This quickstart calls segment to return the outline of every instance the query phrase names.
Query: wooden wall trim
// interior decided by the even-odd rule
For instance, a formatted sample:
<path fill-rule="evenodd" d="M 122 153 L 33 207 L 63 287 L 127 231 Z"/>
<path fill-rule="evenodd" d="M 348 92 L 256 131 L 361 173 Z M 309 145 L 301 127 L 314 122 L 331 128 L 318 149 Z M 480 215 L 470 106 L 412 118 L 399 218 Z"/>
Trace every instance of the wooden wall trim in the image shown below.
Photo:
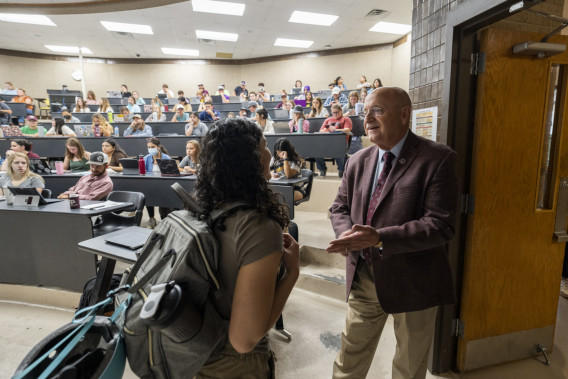
<path fill-rule="evenodd" d="M 365 52 L 382 50 L 392 48 L 406 42 L 407 35 L 393 43 L 369 45 L 334 49 L 329 49 L 311 52 L 281 55 L 244 59 L 150 59 L 142 58 L 138 59 L 130 58 L 107 58 L 83 57 L 85 63 L 118 64 L 181 64 L 226 65 L 242 65 L 263 63 L 290 60 L 310 58 Z M 79 58 L 76 56 L 68 56 L 29 52 L 5 49 L 0 49 L 0 55 L 16 57 L 39 59 L 59 61 L 78 62 Z"/>

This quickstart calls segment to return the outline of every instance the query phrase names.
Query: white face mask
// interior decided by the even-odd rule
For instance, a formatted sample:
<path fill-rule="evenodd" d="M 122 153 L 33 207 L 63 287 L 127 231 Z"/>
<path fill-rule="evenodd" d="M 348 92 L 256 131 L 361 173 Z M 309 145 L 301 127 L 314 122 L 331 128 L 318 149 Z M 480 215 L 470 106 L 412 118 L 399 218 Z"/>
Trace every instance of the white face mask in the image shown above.
<path fill-rule="evenodd" d="M 158 153 L 158 149 L 156 148 L 148 148 L 148 153 L 152 155 L 156 155 Z"/>

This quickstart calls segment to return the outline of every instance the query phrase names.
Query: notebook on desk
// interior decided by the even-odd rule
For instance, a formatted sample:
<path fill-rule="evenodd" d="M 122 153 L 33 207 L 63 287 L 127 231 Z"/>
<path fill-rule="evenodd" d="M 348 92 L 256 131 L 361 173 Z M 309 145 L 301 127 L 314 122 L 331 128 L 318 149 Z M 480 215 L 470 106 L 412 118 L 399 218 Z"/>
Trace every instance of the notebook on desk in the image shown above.
<path fill-rule="evenodd" d="M 188 176 L 193 174 L 186 172 L 180 172 L 177 162 L 173 159 L 157 159 L 157 162 L 162 176 Z"/>
<path fill-rule="evenodd" d="M 135 230 L 127 234 L 123 234 L 116 236 L 106 238 L 104 242 L 133 250 L 136 250 L 143 246 L 149 237 L 148 234 Z"/>
<path fill-rule="evenodd" d="M 122 174 L 125 175 L 139 175 L 138 159 L 134 158 L 121 158 L 123 159 L 119 159 L 119 161 L 123 168 Z"/>

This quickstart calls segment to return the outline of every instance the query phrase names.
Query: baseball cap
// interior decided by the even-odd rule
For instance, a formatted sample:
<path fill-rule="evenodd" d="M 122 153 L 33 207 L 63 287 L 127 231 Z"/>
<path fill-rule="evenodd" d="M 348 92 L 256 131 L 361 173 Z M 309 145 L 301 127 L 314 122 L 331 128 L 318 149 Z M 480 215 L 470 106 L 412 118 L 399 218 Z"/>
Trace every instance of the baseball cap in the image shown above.
<path fill-rule="evenodd" d="M 101 165 L 107 164 L 109 161 L 108 157 L 105 153 L 101 152 L 93 152 L 90 156 L 90 158 L 88 162 L 87 161 L 88 164 Z"/>
<path fill-rule="evenodd" d="M 242 85 L 246 85 L 246 82 L 245 81 L 241 81 L 240 84 Z"/>
<path fill-rule="evenodd" d="M 304 91 L 310 91 L 310 86 L 306 85 L 304 88 Z"/>
<path fill-rule="evenodd" d="M 339 87 L 334 87 L 332 90 L 332 94 L 339 94 L 340 92 L 340 91 Z"/>
<path fill-rule="evenodd" d="M 218 91 L 219 90 L 223 89 L 224 91 L 224 86 L 223 85 L 219 85 L 218 87 Z"/>
<path fill-rule="evenodd" d="M 181 104 L 177 104 L 176 106 L 176 110 L 182 108 L 180 109 L 184 109 L 184 106 Z"/>
<path fill-rule="evenodd" d="M 26 117 L 26 120 L 31 121 L 38 121 L 37 117 L 32 115 L 30 115 Z"/>
<path fill-rule="evenodd" d="M 141 115 L 137 114 L 135 114 L 130 117 L 134 118 L 141 118 Z"/>
<path fill-rule="evenodd" d="M 299 105 L 296 105 L 294 108 L 294 113 L 303 113 L 303 107 Z"/>
<path fill-rule="evenodd" d="M 251 101 L 248 103 L 248 107 L 258 107 L 258 103 L 255 101 Z"/>

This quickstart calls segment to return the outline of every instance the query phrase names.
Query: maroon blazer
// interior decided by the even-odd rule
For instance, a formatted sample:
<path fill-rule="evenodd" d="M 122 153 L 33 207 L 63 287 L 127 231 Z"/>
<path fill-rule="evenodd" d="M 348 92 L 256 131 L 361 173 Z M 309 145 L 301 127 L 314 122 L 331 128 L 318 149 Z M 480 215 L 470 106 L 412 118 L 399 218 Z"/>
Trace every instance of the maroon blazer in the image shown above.
<path fill-rule="evenodd" d="M 456 153 L 449 147 L 417 136 L 410 131 L 399 155 L 393 163 L 393 167 L 380 197 L 378 206 L 372 219 L 372 226 L 377 228 L 384 246 L 382 252 L 373 247 L 373 269 L 377 295 L 382 308 L 388 313 L 400 313 L 420 310 L 439 305 L 450 304 L 455 301 L 453 282 L 445 245 L 454 236 L 454 223 L 458 208 L 458 184 L 456 168 Z M 364 224 L 369 203 L 372 193 L 372 184 L 379 155 L 379 148 L 375 145 L 355 153 L 348 161 L 336 199 L 330 208 L 332 225 L 337 236 L 351 228 L 353 224 Z M 353 251 L 346 258 L 346 288 L 349 295 L 360 251 Z"/>

